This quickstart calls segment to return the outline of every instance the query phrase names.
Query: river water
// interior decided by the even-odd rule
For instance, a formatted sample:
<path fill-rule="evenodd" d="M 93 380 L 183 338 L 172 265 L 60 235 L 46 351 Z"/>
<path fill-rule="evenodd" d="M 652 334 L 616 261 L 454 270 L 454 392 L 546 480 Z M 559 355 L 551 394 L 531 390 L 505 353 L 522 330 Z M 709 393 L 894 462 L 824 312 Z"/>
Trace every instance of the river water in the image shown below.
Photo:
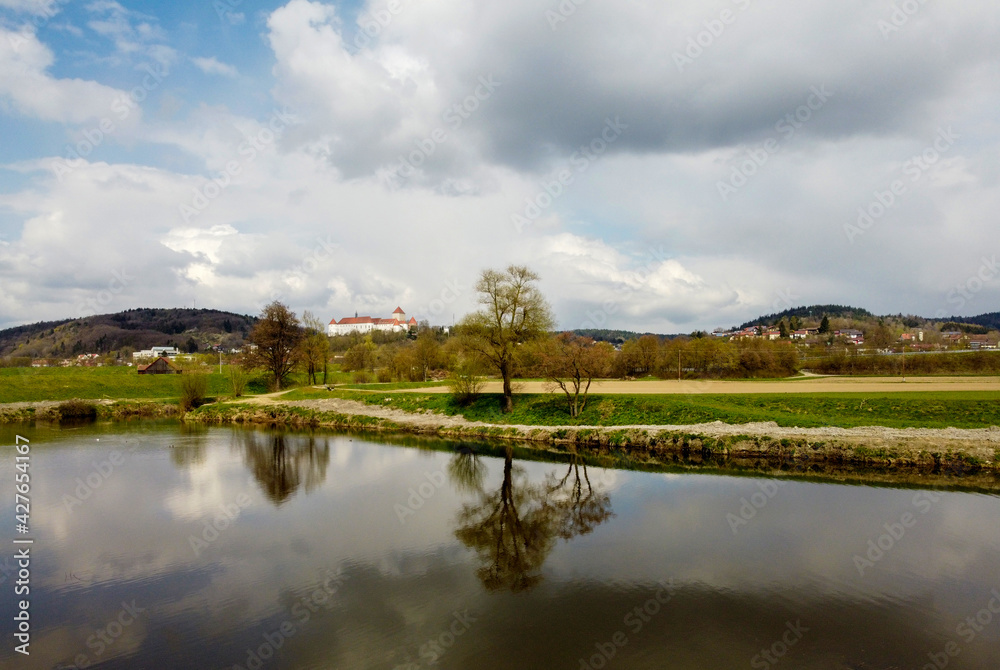
<path fill-rule="evenodd" d="M 554 669 L 619 668 L 801 668 L 805 669 L 1000 668 L 1000 497 L 980 493 L 790 481 L 714 474 L 610 470 L 567 459 L 543 461 L 530 453 L 477 443 L 229 428 L 182 427 L 174 422 L 70 426 L 0 427 L 3 549 L 0 559 L 0 668 L 386 668 Z M 26 535 L 14 531 L 15 433 L 30 440 L 30 528 Z M 18 602 L 30 597 L 30 657 L 14 652 Z M 30 545 L 30 595 L 14 596 L 18 577 L 14 551 Z"/>

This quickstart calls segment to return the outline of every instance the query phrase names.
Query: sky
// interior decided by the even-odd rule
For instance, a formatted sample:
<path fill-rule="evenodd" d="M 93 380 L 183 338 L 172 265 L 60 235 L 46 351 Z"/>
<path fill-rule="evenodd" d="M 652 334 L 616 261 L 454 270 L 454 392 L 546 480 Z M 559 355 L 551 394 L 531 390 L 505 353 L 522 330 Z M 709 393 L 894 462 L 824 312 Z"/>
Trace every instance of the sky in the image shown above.
<path fill-rule="evenodd" d="M 837 303 L 885 314 L 971 315 L 1000 310 L 997 219 L 1000 208 L 1000 6 L 993 0 L 818 0 L 802 3 L 749 0 L 511 0 L 501 3 L 413 0 L 357 2 L 205 0 L 199 2 L 0 0 L 0 327 L 144 307 L 204 307 L 254 314 L 273 299 L 326 321 L 350 315 L 388 316 L 398 305 L 410 316 L 446 326 L 476 308 L 475 280 L 484 269 L 524 263 L 535 271 L 561 329 L 602 327 L 668 333 L 723 327 L 798 305 Z"/>

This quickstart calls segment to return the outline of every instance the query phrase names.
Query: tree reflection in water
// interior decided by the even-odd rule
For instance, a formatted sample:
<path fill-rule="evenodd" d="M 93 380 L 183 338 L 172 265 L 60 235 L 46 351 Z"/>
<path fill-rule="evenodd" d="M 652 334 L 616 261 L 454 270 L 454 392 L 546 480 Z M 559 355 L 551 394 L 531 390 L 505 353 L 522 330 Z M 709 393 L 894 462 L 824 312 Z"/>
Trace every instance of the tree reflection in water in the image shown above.
<path fill-rule="evenodd" d="M 318 440 L 315 436 L 289 436 L 279 433 L 266 433 L 255 431 L 237 431 L 234 438 L 238 447 L 242 452 L 245 462 L 267 497 L 276 505 L 283 504 L 302 485 L 307 493 L 322 484 L 325 480 L 330 457 L 330 450 L 327 438 Z"/>
<path fill-rule="evenodd" d="M 461 488 L 478 491 L 479 501 L 464 505 L 459 515 L 456 537 L 465 545 L 476 552 L 481 565 L 476 574 L 489 591 L 509 590 L 515 593 L 531 589 L 543 580 L 540 571 L 557 538 L 568 540 L 588 533 L 613 515 L 609 497 L 592 486 L 584 463 L 575 455 L 562 479 L 552 472 L 541 485 L 531 483 L 522 467 L 513 465 L 512 450 L 509 446 L 505 453 L 502 485 L 495 491 L 482 490 L 483 467 L 474 451 L 465 450 L 455 455 L 448 469 L 454 483 Z"/>

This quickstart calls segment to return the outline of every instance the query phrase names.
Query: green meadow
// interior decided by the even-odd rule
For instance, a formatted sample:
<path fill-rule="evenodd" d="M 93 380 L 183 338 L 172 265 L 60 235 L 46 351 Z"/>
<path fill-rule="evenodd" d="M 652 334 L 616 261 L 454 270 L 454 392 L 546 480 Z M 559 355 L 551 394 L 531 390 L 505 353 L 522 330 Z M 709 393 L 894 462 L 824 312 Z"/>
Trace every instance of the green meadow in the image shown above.
<path fill-rule="evenodd" d="M 77 398 L 91 400 L 112 399 L 176 399 L 180 394 L 180 375 L 139 375 L 134 367 L 116 367 L 18 368 L 0 368 L 0 403 L 27 401 L 65 400 Z M 229 383 L 216 367 L 212 373 L 208 373 L 208 396 L 217 396 L 232 394 Z"/>

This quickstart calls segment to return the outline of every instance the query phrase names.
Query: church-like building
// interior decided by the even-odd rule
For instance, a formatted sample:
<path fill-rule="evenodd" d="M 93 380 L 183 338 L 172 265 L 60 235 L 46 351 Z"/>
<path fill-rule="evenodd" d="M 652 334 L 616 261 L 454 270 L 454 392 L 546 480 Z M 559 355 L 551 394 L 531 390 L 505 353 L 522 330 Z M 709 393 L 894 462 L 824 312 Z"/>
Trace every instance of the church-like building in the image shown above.
<path fill-rule="evenodd" d="M 417 326 L 417 321 L 413 316 L 407 321 L 405 312 L 398 306 L 390 318 L 373 318 L 369 316 L 363 316 L 345 317 L 338 321 L 334 319 L 328 324 L 328 335 L 341 335 L 353 332 L 367 333 L 377 330 L 392 332 L 401 332 Z"/>

